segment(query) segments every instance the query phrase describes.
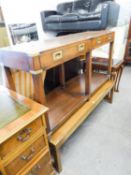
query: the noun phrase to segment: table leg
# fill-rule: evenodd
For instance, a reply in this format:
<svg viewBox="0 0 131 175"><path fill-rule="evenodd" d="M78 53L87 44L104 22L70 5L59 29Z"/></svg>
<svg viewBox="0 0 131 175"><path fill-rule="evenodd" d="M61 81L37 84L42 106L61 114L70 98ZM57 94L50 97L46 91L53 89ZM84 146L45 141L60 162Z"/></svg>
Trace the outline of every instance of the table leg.
<svg viewBox="0 0 131 175"><path fill-rule="evenodd" d="M57 148L57 146L50 144L51 150L52 156L53 154L54 162L54 166L56 170L60 173L62 170L62 166L60 152L60 148Z"/></svg>

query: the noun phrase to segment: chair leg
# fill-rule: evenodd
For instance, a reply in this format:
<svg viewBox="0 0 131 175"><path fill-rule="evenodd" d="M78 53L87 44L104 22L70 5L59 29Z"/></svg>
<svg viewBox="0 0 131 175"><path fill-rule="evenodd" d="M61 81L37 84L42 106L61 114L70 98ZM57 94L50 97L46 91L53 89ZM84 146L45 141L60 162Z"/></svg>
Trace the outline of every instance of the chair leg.
<svg viewBox="0 0 131 175"><path fill-rule="evenodd" d="M120 72L120 67L116 72L116 76L115 80L114 91L117 92L118 92L117 89L117 84Z"/></svg>
<svg viewBox="0 0 131 175"><path fill-rule="evenodd" d="M111 103L113 102L114 90L114 86L110 91L106 97L106 98L110 104Z"/></svg>
<svg viewBox="0 0 131 175"><path fill-rule="evenodd" d="M119 86L121 78L123 71L124 66L122 65L120 68L119 73L118 80L117 78L117 83L115 87L115 91L118 92L119 92Z"/></svg>
<svg viewBox="0 0 131 175"><path fill-rule="evenodd" d="M54 145L50 144L51 148L51 152L54 158L54 166L56 170L60 173L62 170L62 166L60 153L60 149L58 148Z"/></svg>
<svg viewBox="0 0 131 175"><path fill-rule="evenodd" d="M112 103L113 101L114 92L114 88L112 88L110 94L109 103Z"/></svg>

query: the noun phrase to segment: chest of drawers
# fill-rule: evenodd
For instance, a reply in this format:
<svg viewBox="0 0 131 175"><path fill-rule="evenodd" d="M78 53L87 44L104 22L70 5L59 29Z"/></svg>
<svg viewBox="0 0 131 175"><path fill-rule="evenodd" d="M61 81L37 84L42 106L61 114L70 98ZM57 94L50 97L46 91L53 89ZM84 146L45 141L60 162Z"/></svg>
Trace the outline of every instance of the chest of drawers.
<svg viewBox="0 0 131 175"><path fill-rule="evenodd" d="M21 96L12 91L10 91L0 86L0 101L4 103L2 105L0 108L0 170L3 175L53 175L54 171L52 165L49 149L46 132L45 116L43 115L47 112L47 108L42 106L43 105L38 104L31 100Z"/></svg>

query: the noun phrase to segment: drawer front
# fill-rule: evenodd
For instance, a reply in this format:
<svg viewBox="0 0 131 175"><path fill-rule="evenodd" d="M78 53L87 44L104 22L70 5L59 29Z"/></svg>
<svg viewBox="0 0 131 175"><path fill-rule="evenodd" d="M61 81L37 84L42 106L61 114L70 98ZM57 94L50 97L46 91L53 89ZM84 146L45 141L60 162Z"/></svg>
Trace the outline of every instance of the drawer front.
<svg viewBox="0 0 131 175"><path fill-rule="evenodd" d="M67 47L63 49L64 56L64 60L65 62L77 57L85 54L86 50L86 43L82 42L79 42L79 43L68 46Z"/></svg>
<svg viewBox="0 0 131 175"><path fill-rule="evenodd" d="M14 149L15 149L19 146L30 140L31 136L33 136L41 127L42 129L42 120L43 119L39 118L38 119L27 126L20 131L11 138L5 142L1 145L0 154L1 158L4 159L4 157L8 155L10 153L14 151Z"/></svg>
<svg viewBox="0 0 131 175"><path fill-rule="evenodd" d="M36 163L36 165L34 165L32 169L27 173L25 174L28 175L51 175L51 174L53 171L52 165L50 161L50 157L49 153L45 153L47 154L37 162L39 163Z"/></svg>
<svg viewBox="0 0 131 175"><path fill-rule="evenodd" d="M51 51L47 51L47 52L41 54L40 59L41 66L46 69L48 69L56 66L63 63L63 49L59 48L61 49L55 49Z"/></svg>
<svg viewBox="0 0 131 175"><path fill-rule="evenodd" d="M114 33L110 33L110 34L105 35L105 42L108 42L106 43L111 42L114 40Z"/></svg>
<svg viewBox="0 0 131 175"><path fill-rule="evenodd" d="M93 48L95 48L99 47L103 45L104 42L105 44L105 36L102 36L92 39L92 44Z"/></svg>
<svg viewBox="0 0 131 175"><path fill-rule="evenodd" d="M92 45L94 49L95 48L102 46L102 45L113 41L114 39L114 33L111 33L104 35L93 39L92 41Z"/></svg>
<svg viewBox="0 0 131 175"><path fill-rule="evenodd" d="M5 168L5 169L7 173L7 175L14 175L19 171L29 162L43 149L45 148L46 150L46 142L44 136L42 136L27 149L20 155L14 160L6 167Z"/></svg>
<svg viewBox="0 0 131 175"><path fill-rule="evenodd" d="M77 42L77 43L65 46L58 49L53 49L55 50L48 51L42 54L41 54L40 58L40 62L43 68L47 69L57 66L61 64L78 56L80 56L84 54L86 50L86 43L84 42Z"/></svg>

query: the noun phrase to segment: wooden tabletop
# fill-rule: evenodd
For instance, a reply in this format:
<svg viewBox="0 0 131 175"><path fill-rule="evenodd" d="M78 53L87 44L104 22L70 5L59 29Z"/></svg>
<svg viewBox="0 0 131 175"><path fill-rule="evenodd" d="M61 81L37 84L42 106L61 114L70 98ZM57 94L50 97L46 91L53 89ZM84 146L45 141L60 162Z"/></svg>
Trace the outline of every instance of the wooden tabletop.
<svg viewBox="0 0 131 175"><path fill-rule="evenodd" d="M25 53L29 56L35 56L41 53L42 52L57 48L74 43L74 42L85 41L89 39L92 39L98 37L102 35L104 35L112 33L114 33L108 30L104 30L102 31L98 31L84 32L73 34L66 35L58 37L55 37L51 39L42 40L36 41L34 41L27 43L18 44L14 46L11 46L0 49L0 51L24 52Z"/></svg>
<svg viewBox="0 0 131 175"><path fill-rule="evenodd" d="M1 86L0 87L0 144L2 143L13 135L20 130L43 114L48 111L48 108L35 102L32 100L18 94Z"/></svg>

